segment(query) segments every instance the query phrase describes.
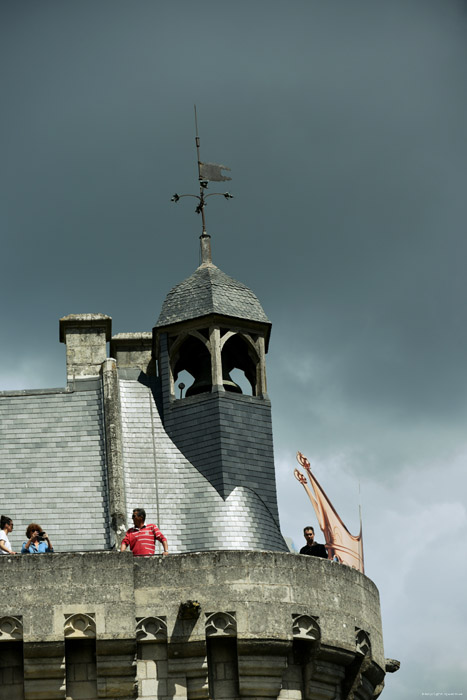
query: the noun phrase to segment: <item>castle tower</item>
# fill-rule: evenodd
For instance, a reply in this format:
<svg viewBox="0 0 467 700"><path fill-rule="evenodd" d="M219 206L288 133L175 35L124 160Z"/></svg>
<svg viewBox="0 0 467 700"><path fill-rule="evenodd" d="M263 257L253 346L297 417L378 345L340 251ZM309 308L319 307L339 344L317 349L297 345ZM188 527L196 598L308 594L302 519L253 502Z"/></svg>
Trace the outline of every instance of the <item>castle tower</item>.
<svg viewBox="0 0 467 700"><path fill-rule="evenodd" d="M18 531L23 532L28 520L44 522L56 548L54 555L2 555L0 570L0 700L133 700L256 700L263 697L278 700L376 700L383 688L385 672L397 670L398 662L384 657L379 595L375 584L358 570L323 559L289 554L279 528L275 485L270 402L267 394L265 361L271 325L254 293L212 264L208 235L201 235L202 262L193 274L168 293L153 332L111 334L111 318L103 314L72 314L61 319L59 339L67 345L67 388L0 393L0 455L10 466L3 476L3 493ZM132 507L145 506L149 521L156 521L169 540L170 556L134 557L130 551L116 552ZM184 397L176 397L176 381L183 370L194 378ZM235 368L243 372L252 390L245 394L230 374ZM24 486L26 474L40 482L45 497ZM110 339L111 358L106 358L106 343Z"/></svg>

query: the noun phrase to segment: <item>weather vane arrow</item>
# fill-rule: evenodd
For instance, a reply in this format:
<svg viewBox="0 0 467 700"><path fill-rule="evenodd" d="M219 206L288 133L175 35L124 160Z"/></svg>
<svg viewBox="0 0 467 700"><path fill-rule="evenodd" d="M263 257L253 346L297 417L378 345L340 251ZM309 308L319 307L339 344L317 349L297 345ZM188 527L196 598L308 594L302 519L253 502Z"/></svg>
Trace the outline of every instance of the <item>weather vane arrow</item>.
<svg viewBox="0 0 467 700"><path fill-rule="evenodd" d="M221 193L215 192L207 194L206 192L209 182L219 182L231 180L231 177L223 174L222 170L231 172L229 167L223 165L212 163L205 163L200 160L200 141L198 131L197 112L195 104L194 108L196 137L195 139L197 155L198 175L200 190L199 195L191 194L184 194L180 195L176 193L172 196L171 201L177 203L182 197L193 197L199 200L195 210L196 214L201 214L202 220L202 237L207 236L204 210L207 205L206 198L213 196L222 196L227 199L232 199L233 195L228 192Z"/></svg>

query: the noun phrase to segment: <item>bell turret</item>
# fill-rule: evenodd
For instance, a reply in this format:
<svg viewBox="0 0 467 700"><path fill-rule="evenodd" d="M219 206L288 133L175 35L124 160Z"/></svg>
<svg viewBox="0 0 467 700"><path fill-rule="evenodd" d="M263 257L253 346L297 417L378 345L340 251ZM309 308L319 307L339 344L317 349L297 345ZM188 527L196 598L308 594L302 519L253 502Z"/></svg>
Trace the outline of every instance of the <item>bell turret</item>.
<svg viewBox="0 0 467 700"><path fill-rule="evenodd" d="M272 437L271 408L267 393L265 357L268 347L271 324L255 294L247 286L224 273L212 262L210 238L204 231L200 238L202 262L192 275L174 287L167 295L153 333L153 352L157 359L162 397L163 426L177 447L210 482L225 500L238 487L255 492L270 514L271 520L270 532L275 531L273 547L283 548L284 544L279 532ZM186 376L194 378L183 395L175 390L181 374L187 385ZM245 380L237 381L236 369Z"/></svg>
<svg viewBox="0 0 467 700"><path fill-rule="evenodd" d="M180 373L185 370L195 379L186 391L186 397L213 391L225 391L242 394L242 389L229 375L235 368L243 373L251 388L251 396L266 396L265 354L267 349L271 325L257 297L248 287L225 274L212 263L210 237L204 233L200 238L202 263L193 274L170 291L165 300L158 320L153 332L155 354L161 364L161 338L166 334L169 369L167 392L169 400L176 400L175 384Z"/></svg>

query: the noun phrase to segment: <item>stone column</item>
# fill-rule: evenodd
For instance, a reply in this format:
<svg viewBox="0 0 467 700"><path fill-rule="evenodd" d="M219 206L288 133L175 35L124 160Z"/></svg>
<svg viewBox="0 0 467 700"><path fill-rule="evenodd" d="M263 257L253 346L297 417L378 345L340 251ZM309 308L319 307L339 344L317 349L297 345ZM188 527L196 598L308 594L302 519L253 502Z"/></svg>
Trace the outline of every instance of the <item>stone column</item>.
<svg viewBox="0 0 467 700"><path fill-rule="evenodd" d="M210 327L209 331L211 362L212 384L212 391L224 391L223 380L222 367L221 346L220 331L219 327Z"/></svg>
<svg viewBox="0 0 467 700"><path fill-rule="evenodd" d="M122 437L121 411L116 360L109 358L104 361L102 368L104 407L104 416L107 458L107 472L112 539L112 544L119 548L126 531L126 519Z"/></svg>
<svg viewBox="0 0 467 700"><path fill-rule="evenodd" d="M205 625L209 673L209 682L211 695L215 698L235 698L239 696L238 683L237 628L237 622L234 612L221 611L214 613L205 613L206 618Z"/></svg>
<svg viewBox="0 0 467 700"><path fill-rule="evenodd" d="M167 678L168 678L167 627L166 617L149 617L137 618L136 636L137 640L137 668L138 698L163 698L168 697Z"/></svg>
<svg viewBox="0 0 467 700"><path fill-rule="evenodd" d="M257 396L264 398L268 398L267 391L266 372L265 349L265 344L264 337L260 336L257 341L258 354L259 356L259 361L256 367L256 388Z"/></svg>
<svg viewBox="0 0 467 700"><path fill-rule="evenodd" d="M163 408L164 412L168 411L170 407L170 404L175 398L174 382L170 364L168 341L168 333L162 333L159 338L159 363L158 371L161 382L162 390Z"/></svg>

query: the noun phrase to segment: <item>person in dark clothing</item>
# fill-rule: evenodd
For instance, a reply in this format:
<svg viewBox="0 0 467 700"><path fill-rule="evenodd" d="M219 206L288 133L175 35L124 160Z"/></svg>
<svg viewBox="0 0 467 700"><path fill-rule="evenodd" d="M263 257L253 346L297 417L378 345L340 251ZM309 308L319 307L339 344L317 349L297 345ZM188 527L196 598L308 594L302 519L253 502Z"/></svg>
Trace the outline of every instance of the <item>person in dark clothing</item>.
<svg viewBox="0 0 467 700"><path fill-rule="evenodd" d="M304 529L304 534L307 544L301 548L300 553L306 555L315 556L328 559L328 555L325 546L314 541L314 528L311 526L306 526Z"/></svg>

